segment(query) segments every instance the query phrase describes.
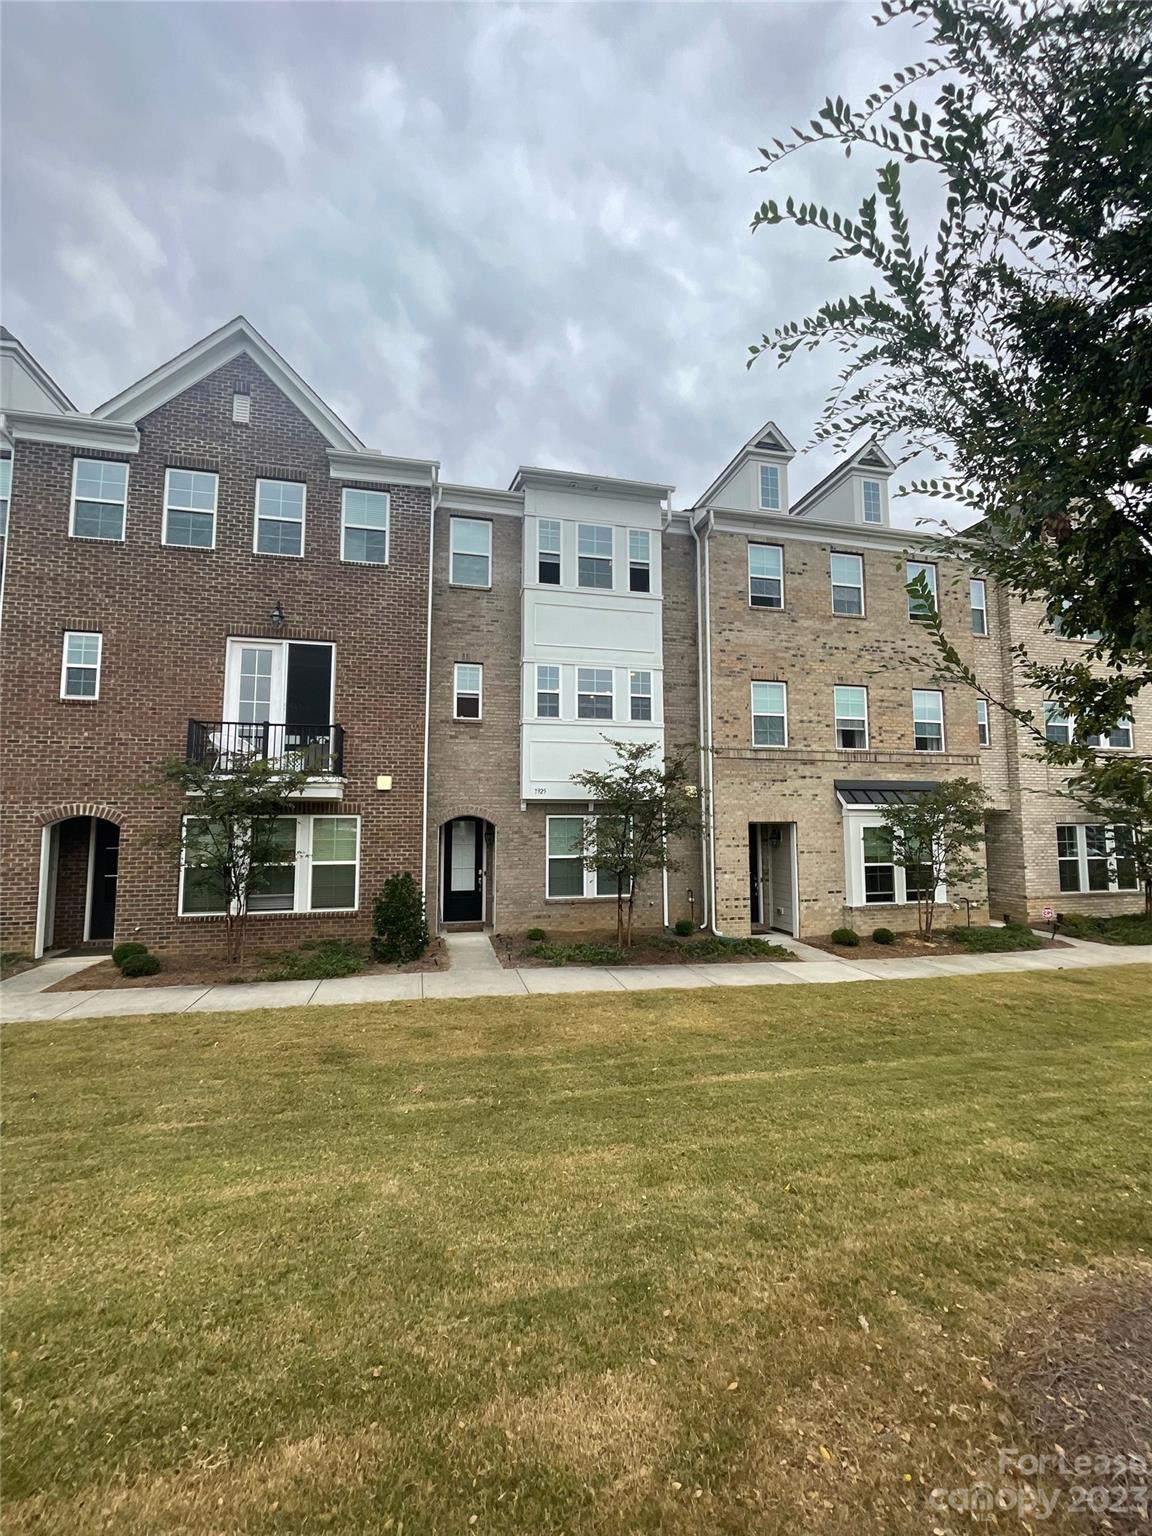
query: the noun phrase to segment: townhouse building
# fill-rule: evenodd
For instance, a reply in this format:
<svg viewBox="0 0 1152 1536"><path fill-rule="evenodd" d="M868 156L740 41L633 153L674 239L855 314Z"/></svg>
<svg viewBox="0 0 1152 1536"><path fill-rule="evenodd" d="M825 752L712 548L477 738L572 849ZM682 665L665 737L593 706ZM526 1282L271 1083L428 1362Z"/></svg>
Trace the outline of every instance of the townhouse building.
<svg viewBox="0 0 1152 1536"><path fill-rule="evenodd" d="M1030 756L1027 735L964 688L941 682L908 576L923 571L960 653L997 699L1028 704L1013 674L1012 646L1022 638L1038 655L1072 646L938 545L890 522L891 459L871 443L793 499L793 445L772 421L741 447L695 504L677 508L672 486L522 465L505 490L444 482L438 462L366 447L260 334L240 317L85 415L11 336L0 337L3 486L11 507L2 592L3 948L32 952L134 938L162 948L202 949L219 943L223 900L196 860L196 803L159 783L159 764L180 757L222 774L249 756L308 768L296 815L281 823L287 861L251 903L261 946L370 933L372 899L389 873L408 869L423 883L430 924L581 932L612 926L612 880L584 869L578 850L582 821L596 810L575 778L608 765L615 740L689 753L697 769L701 833L673 849L674 867L637 893L637 925L654 929L684 918L730 935L773 930L803 938L839 927L914 926L914 895L892 860L879 809L956 776L982 780L989 794L987 878L939 894L976 912L1036 917L1047 903L1109 913L1139 905L1123 859L1123 830L1093 827ZM1140 714L1111 733L1109 750L1138 750L1152 728ZM1047 700L1048 730L1074 729Z"/></svg>

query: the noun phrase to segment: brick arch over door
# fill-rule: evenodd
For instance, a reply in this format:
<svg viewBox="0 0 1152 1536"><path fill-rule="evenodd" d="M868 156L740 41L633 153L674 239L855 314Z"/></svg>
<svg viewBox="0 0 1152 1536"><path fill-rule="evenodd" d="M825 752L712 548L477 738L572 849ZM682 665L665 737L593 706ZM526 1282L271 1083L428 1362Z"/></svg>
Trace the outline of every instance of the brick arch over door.
<svg viewBox="0 0 1152 1536"><path fill-rule="evenodd" d="M74 817L94 817L108 821L121 828L124 824L124 817L122 812L103 804L87 802L77 802L56 807L50 810L36 813L33 824L41 828Z"/></svg>
<svg viewBox="0 0 1152 1536"><path fill-rule="evenodd" d="M469 804L440 815L439 824L441 828L449 822L461 818L469 818L486 822L496 828L499 824L497 818L483 810L478 810Z"/></svg>

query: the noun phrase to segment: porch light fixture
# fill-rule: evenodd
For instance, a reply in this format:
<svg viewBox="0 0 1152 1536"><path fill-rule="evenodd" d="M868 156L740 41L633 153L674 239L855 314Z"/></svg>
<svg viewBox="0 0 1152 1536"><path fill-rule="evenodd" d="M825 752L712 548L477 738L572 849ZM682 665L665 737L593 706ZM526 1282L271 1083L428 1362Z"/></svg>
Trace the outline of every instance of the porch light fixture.
<svg viewBox="0 0 1152 1536"><path fill-rule="evenodd" d="M285 617L281 602L278 601L270 616L271 627L277 631L283 628L285 623Z"/></svg>

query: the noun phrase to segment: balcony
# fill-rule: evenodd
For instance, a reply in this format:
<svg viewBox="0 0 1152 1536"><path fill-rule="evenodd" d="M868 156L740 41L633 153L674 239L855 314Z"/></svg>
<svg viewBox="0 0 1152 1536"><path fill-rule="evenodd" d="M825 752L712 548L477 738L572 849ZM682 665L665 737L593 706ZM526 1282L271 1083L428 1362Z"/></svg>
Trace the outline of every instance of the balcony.
<svg viewBox="0 0 1152 1536"><path fill-rule="evenodd" d="M274 768L307 774L309 781L293 798L333 800L343 797L344 728L338 724L280 724L269 722L212 722L188 720L186 761L224 775L253 760L265 760Z"/></svg>

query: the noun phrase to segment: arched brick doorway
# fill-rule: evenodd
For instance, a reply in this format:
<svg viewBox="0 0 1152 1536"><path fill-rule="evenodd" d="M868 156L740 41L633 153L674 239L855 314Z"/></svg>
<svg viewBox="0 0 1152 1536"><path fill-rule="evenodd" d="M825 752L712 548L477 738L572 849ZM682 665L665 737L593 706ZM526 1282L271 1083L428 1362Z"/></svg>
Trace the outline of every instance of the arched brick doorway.
<svg viewBox="0 0 1152 1536"><path fill-rule="evenodd" d="M112 942L115 932L121 821L117 813L101 805L64 806L39 818L41 823L40 872L34 954L38 957L50 949L72 948L87 943Z"/></svg>

